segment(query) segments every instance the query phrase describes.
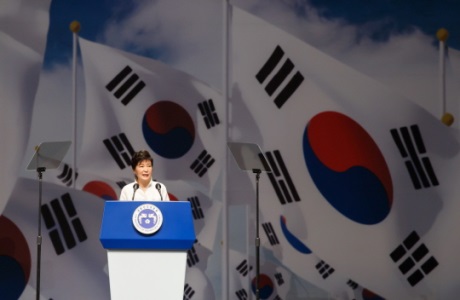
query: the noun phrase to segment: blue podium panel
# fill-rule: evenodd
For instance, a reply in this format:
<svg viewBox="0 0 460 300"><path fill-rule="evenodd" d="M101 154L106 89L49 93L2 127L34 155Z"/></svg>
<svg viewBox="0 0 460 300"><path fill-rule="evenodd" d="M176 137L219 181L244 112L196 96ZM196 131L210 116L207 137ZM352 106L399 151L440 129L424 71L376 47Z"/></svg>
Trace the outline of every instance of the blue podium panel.
<svg viewBox="0 0 460 300"><path fill-rule="evenodd" d="M103 216L100 235L100 241L105 249L135 249L158 250L188 250L192 247L196 239L190 202L186 201L118 201L106 201ZM133 215L138 207L144 204L152 204L160 210L163 218L162 226L154 233L150 235L146 235L139 232L133 225Z"/></svg>

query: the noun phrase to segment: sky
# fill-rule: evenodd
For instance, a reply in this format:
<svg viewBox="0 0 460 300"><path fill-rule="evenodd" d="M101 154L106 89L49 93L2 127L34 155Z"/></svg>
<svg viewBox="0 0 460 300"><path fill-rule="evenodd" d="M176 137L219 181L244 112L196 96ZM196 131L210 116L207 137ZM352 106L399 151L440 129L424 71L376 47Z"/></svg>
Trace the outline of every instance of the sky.
<svg viewBox="0 0 460 300"><path fill-rule="evenodd" d="M393 36L406 35L419 31L432 37L434 44L436 31L441 28L446 28L450 31L449 45L454 48L460 49L460 20L457 13L460 8L460 3L456 1L444 0L435 2L427 0L415 1L375 1L371 3L361 0L353 0L344 2L339 0L283 1L274 0L264 1L247 1L237 0L231 2L256 14L260 14L267 19L273 19L269 14L278 14L271 9L277 9L280 13L275 22L289 26L289 21L283 21L282 17L310 21L337 23L344 27L350 26L356 29L350 38L357 44L368 39L374 42L386 43L390 41ZM110 31L109 26L131 23L134 17L145 17L145 20L138 20L137 26L146 25L150 21L151 25L161 22L161 18L168 19L167 14L179 14L193 12L193 6L199 7L200 12L205 5L208 11L214 10L214 17L207 15L204 24L211 24L220 20L215 16L221 14L219 6L222 0L196 1L182 1L172 0L166 5L165 1L107 0L90 1L86 0L53 0L51 8L51 19L46 58L48 63L62 63L69 59L71 40L68 30L68 24L74 20L79 20L82 26L81 36L92 40L103 38L105 29ZM159 27L148 32L137 33L137 36L147 37L152 34L172 30L175 25L170 25L169 29ZM162 58L161 50L150 53L144 48L145 54L155 58ZM155 16L163 9L170 7L170 11L162 16ZM147 7L142 14L136 7ZM303 39L307 40L311 38L307 34L303 34ZM189 20L193 22L194 16L188 16ZM297 28L284 28L289 31ZM178 25L185 22L184 17ZM138 47L148 46L148 43Z"/></svg>
<svg viewBox="0 0 460 300"><path fill-rule="evenodd" d="M438 29L445 28L451 32L447 43L450 47L460 49L460 20L454 13L460 9L460 2L448 0L434 1L374 1L354 0L345 2L337 0L313 0L309 1L295 0L236 0L229 2L260 17L350 66L398 90L430 110L437 109L430 99L437 95L434 88L428 91L429 82L437 70L437 41L435 35ZM118 48L163 61L196 77L219 89L222 84L222 38L224 34L222 22L222 0L197 0L193 1L179 0L160 1L134 0L52 0L51 15L45 64L46 71L68 65L70 60L72 39L69 28L70 21L77 20L81 23L80 36Z"/></svg>
<svg viewBox="0 0 460 300"><path fill-rule="evenodd" d="M50 25L45 56L45 61L35 105L30 143L32 147L42 141L68 138L72 133L72 126L68 124L72 113L71 51L72 47L72 34L68 26L76 19L81 25L79 36L110 46L159 60L175 68L187 72L218 90L222 90L223 66L223 41L224 33L222 0L68 0L52 0L50 11ZM438 29L445 28L451 32L446 44L450 47L460 49L460 19L453 14L460 9L460 2L448 0L436 1L436 6L429 0L416 1L367 1L351 0L345 5L339 0L235 0L230 3L250 12L351 67L380 82L440 117L442 113L440 96L438 43L435 36ZM446 109L456 116L460 114L460 106L457 101L460 90L455 83L447 86ZM81 66L77 76L77 101L84 100L84 90ZM59 126L50 121L47 115L53 115ZM447 75L448 80L459 78Z"/></svg>
<svg viewBox="0 0 460 300"><path fill-rule="evenodd" d="M457 1L431 1L427 0L415 1L393 1L385 0L372 2L356 0L346 1L335 1L311 0L312 6L316 8L321 16L328 20L342 20L351 25L362 27L362 30L359 30L358 39L362 37L368 37L374 41L387 42L392 35L411 33L417 30L434 37L439 28L448 28L452 35L449 44L453 47L458 49L460 45L459 40L459 18L456 16L460 5Z"/></svg>

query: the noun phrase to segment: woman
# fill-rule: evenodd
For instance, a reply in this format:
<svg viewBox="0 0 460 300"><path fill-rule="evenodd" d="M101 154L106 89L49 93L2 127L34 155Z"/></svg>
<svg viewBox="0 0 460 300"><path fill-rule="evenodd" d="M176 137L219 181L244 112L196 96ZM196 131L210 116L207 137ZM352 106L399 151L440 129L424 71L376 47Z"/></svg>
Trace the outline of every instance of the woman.
<svg viewBox="0 0 460 300"><path fill-rule="evenodd" d="M122 188L119 200L126 201L170 201L165 184L152 180L153 168L153 159L147 150L141 150L141 151L135 152L131 161L131 166L133 170L135 181L126 185Z"/></svg>

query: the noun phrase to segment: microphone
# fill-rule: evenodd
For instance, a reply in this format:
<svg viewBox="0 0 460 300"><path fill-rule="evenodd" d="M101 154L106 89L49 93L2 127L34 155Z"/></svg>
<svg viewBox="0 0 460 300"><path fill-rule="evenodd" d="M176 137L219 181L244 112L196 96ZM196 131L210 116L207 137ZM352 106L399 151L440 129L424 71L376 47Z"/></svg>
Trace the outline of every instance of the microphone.
<svg viewBox="0 0 460 300"><path fill-rule="evenodd" d="M139 183L138 185L137 183L133 185L133 192L132 200L133 202L134 198L136 192L139 187Z"/></svg>
<svg viewBox="0 0 460 300"><path fill-rule="evenodd" d="M159 183L157 183L156 186L155 186L159 193L161 198L161 201L163 201L162 195L161 192L161 184Z"/></svg>

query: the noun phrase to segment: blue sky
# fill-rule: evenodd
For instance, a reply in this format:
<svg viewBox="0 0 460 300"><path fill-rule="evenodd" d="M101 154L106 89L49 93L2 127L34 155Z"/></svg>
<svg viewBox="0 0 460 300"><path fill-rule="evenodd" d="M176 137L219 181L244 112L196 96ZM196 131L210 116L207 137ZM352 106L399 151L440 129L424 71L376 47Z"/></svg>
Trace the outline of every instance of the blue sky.
<svg viewBox="0 0 460 300"><path fill-rule="evenodd" d="M83 25L83 30L79 34L90 39L95 39L100 32L104 30L105 25L108 19L111 18L113 9L106 0L91 1L83 0L52 0L50 10L50 23L47 44L47 48L45 60L48 63L66 63L70 57L72 46L72 35L69 26L72 21L77 20ZM119 1L113 1L115 7Z"/></svg>
<svg viewBox="0 0 460 300"><path fill-rule="evenodd" d="M264 1L264 5L282 6L301 19L310 19L312 7L322 20L340 23L356 27L354 39L358 45L365 37L379 43L385 43L393 36L412 33L417 29L433 38L435 44L435 34L438 29L443 27L449 30L450 34L448 43L451 47L460 49L460 19L457 14L460 9L460 2L449 0L435 1L424 0L416 1L377 1L351 0L346 2L338 0L284 1L270 0L272 1ZM142 5L146 1L108 0L52 0L50 26L46 57L46 66L56 63L64 63L69 60L71 48L71 35L69 29L70 22L77 19L82 25L81 36L92 40L101 39L109 23L120 23L131 14L138 5ZM148 51L144 49L144 54L155 57L162 56L155 51ZM231 1L237 5L248 6L246 1ZM254 14L258 12L257 1L253 1ZM219 4L220 0L207 1Z"/></svg>
<svg viewBox="0 0 460 300"><path fill-rule="evenodd" d="M328 19L338 19L343 20L347 23L359 26L374 24L372 30L363 30L360 34L367 35L377 41L387 41L390 35L411 32L416 28L420 29L423 32L434 37L439 28L445 28L449 30L450 34L449 44L454 48L460 49L460 19L457 14L460 10L460 2L450 0L432 1L428 0L410 1L403 1L385 0L375 1L353 0L348 1L332 0L310 0L311 4L320 11L322 16Z"/></svg>
<svg viewBox="0 0 460 300"><path fill-rule="evenodd" d="M47 50L45 60L48 66L55 63L66 63L70 59L72 46L72 35L69 26L72 21L76 20L80 22L81 28L79 35L90 40L98 40L106 28L108 22L116 22L128 15L135 6L136 1L116 0L52 0L50 10L50 23L47 44Z"/></svg>

